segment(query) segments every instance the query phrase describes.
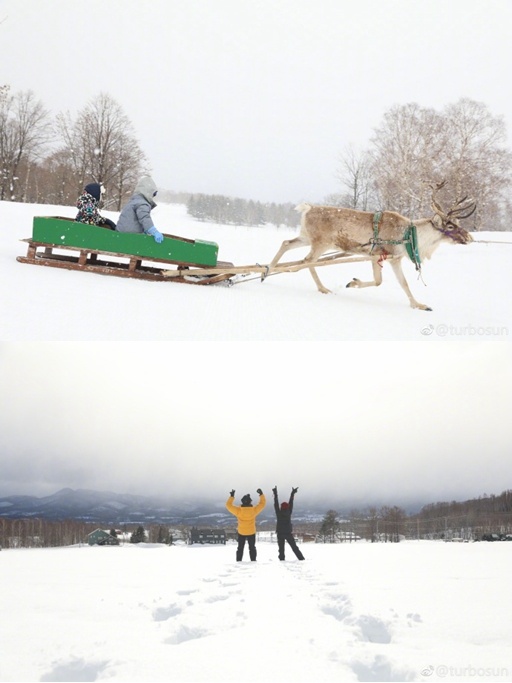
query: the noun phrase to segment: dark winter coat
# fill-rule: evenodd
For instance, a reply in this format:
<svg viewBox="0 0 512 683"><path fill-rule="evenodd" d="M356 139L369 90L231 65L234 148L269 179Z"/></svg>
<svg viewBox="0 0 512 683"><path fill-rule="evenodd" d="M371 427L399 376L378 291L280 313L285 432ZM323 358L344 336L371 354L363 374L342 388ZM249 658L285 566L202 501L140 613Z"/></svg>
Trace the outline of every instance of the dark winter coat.
<svg viewBox="0 0 512 683"><path fill-rule="evenodd" d="M291 493L287 508L283 510L280 506L277 494L274 494L274 506L277 520L276 527L276 531L278 535L291 533L293 529L291 519L293 508L294 493Z"/></svg>
<svg viewBox="0 0 512 683"><path fill-rule="evenodd" d="M151 210L157 206L153 198L158 188L150 176L144 176L138 183L132 196L129 201L122 210L116 226L117 231L131 233L147 233L154 225L152 217L150 215Z"/></svg>
<svg viewBox="0 0 512 683"><path fill-rule="evenodd" d="M100 186L97 182L86 186L86 187L78 199L76 204L78 211L75 221L91 225L105 226L108 222L101 215L98 208L100 197Z"/></svg>

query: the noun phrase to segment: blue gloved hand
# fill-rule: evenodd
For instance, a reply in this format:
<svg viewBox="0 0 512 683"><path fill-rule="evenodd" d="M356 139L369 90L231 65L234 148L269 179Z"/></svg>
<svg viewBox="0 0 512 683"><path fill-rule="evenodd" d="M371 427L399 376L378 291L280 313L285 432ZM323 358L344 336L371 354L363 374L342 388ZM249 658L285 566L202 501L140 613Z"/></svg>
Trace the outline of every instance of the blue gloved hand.
<svg viewBox="0 0 512 683"><path fill-rule="evenodd" d="M162 234L157 230L155 226L152 226L147 232L147 234L152 236L158 244L162 242L164 238Z"/></svg>

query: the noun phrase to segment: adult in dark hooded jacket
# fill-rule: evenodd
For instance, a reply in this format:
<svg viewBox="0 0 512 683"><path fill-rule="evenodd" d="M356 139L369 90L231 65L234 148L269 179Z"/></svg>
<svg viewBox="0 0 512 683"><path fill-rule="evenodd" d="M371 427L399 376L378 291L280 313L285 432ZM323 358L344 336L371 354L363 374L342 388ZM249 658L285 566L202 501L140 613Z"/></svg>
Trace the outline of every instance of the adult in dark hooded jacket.
<svg viewBox="0 0 512 683"><path fill-rule="evenodd" d="M90 183L85 187L83 192L78 199L76 204L78 211L75 221L91 225L95 225L103 227L107 227L114 230L116 226L114 222L107 218L102 217L98 208L102 193L104 192L103 186L98 183Z"/></svg>
<svg viewBox="0 0 512 683"><path fill-rule="evenodd" d="M138 182L133 195L122 210L117 223L116 230L120 232L137 233L144 233L152 236L157 243L161 243L165 237L155 227L150 213L156 206L154 199L157 193L157 187L151 176L144 176Z"/></svg>
<svg viewBox="0 0 512 683"><path fill-rule="evenodd" d="M297 545L292 532L293 531L291 519L293 508L294 497L299 487L293 488L288 502L284 502L279 506L277 486L272 489L274 496L274 506L277 520L276 529L278 544L279 560L285 561L285 544L288 543L298 559L303 561L305 558Z"/></svg>

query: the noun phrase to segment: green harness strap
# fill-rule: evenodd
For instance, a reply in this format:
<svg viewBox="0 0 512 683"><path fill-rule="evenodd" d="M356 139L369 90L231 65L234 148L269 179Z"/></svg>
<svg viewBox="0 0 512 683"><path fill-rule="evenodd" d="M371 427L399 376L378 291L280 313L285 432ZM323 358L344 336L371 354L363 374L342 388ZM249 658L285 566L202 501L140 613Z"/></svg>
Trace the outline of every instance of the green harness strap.
<svg viewBox="0 0 512 683"><path fill-rule="evenodd" d="M421 263L419 253L417 235L417 230L415 225L411 223L411 224L406 230L404 234L404 241L408 255L412 262L414 263L416 270L421 271Z"/></svg>
<svg viewBox="0 0 512 683"><path fill-rule="evenodd" d="M372 247L371 252L377 246L388 244L398 245L399 244L405 244L408 256L415 265L416 270L421 271L421 263L419 253L416 226L412 223L405 229L403 237L401 240L383 240L378 236L379 228L379 224L382 218L382 212L376 212L373 217L373 228L374 236L372 240L370 240Z"/></svg>

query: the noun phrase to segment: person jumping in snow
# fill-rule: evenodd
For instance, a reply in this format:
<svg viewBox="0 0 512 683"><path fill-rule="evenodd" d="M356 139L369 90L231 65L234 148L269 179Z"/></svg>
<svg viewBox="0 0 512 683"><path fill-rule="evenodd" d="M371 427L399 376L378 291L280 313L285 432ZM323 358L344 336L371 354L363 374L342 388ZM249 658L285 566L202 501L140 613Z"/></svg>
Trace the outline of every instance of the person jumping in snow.
<svg viewBox="0 0 512 683"><path fill-rule="evenodd" d="M260 497L258 504L253 507L251 497L248 493L241 498L241 506L234 505L235 490L232 490L226 503L226 507L230 513L236 516L238 521L237 529L238 535L238 545L236 555L236 562L241 561L243 556L245 544L248 541L250 561L256 561L257 553L255 542L256 534L256 517L264 508L266 504L266 499L260 487L257 491Z"/></svg>
<svg viewBox="0 0 512 683"><path fill-rule="evenodd" d="M305 559L297 545L292 532L292 526L291 517L293 509L294 496L298 490L298 487L292 489L288 504L284 502L279 506L277 486L272 489L274 496L274 506L277 520L276 529L278 542L279 560L285 561L285 543L287 542L299 560Z"/></svg>

